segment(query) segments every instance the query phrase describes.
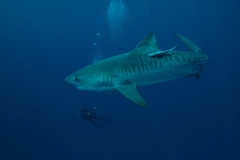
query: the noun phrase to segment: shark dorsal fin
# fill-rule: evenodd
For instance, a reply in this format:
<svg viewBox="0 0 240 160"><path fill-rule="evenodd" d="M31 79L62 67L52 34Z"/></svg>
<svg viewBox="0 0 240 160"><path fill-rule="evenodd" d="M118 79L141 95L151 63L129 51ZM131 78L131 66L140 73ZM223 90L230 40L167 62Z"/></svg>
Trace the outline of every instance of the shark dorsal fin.
<svg viewBox="0 0 240 160"><path fill-rule="evenodd" d="M160 51L160 50L157 45L156 42L156 40L154 32L152 32L146 36L132 51L131 54L146 53L147 55L154 52Z"/></svg>
<svg viewBox="0 0 240 160"><path fill-rule="evenodd" d="M181 39L184 43L189 49L191 52L202 53L201 49L195 44L191 41L185 37L181 35L174 33L173 32L174 35Z"/></svg>
<svg viewBox="0 0 240 160"><path fill-rule="evenodd" d="M128 84L126 85L119 85L115 87L120 93L130 100L139 105L145 107L149 106L148 105L147 103L137 91L136 86L136 84Z"/></svg>

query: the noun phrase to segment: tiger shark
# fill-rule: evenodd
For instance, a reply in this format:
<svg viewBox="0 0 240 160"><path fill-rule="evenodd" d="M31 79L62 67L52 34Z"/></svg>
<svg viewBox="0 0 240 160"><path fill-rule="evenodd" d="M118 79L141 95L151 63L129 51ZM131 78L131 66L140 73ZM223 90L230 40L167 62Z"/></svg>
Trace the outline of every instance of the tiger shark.
<svg viewBox="0 0 240 160"><path fill-rule="evenodd" d="M196 79L200 79L200 74L208 57L204 55L198 46L184 36L177 34L173 34L185 43L189 50L188 52L184 51L174 51L176 46L171 49L166 50L162 50L157 46L154 32L151 32L130 52L118 55L89 65L73 73L66 78L65 79L66 82L76 85L77 88L81 90L98 91L117 90L128 99L137 104L144 107L148 107L148 104L142 96L137 92L137 86L149 85L182 77L194 76Z"/></svg>

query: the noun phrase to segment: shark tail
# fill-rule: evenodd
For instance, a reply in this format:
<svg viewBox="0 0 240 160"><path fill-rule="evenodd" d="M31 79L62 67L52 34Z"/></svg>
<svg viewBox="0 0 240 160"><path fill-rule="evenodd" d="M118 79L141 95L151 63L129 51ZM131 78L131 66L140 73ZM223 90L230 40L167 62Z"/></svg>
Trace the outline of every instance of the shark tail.
<svg viewBox="0 0 240 160"><path fill-rule="evenodd" d="M184 42L184 43L188 48L191 52L202 53L201 49L194 43L187 38L181 35L174 33L173 32L174 35L178 37L178 38Z"/></svg>

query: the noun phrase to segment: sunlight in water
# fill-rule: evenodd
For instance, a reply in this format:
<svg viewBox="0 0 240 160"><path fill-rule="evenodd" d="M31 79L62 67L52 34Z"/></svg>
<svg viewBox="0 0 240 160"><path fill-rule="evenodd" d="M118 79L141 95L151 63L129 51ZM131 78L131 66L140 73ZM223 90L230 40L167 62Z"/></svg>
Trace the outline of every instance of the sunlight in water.
<svg viewBox="0 0 240 160"><path fill-rule="evenodd" d="M102 60L102 54L100 49L101 35L102 34L98 33L96 35L96 42L93 43L94 50L93 53L93 63L97 62L101 60Z"/></svg>
<svg viewBox="0 0 240 160"><path fill-rule="evenodd" d="M93 55L93 63L95 63L101 60L102 60L102 55L100 51L94 54L96 55Z"/></svg>
<svg viewBox="0 0 240 160"><path fill-rule="evenodd" d="M120 0L111 0L111 1L108 8L107 12L108 22L109 22L110 36L111 40L116 40L116 36L121 33L124 26L126 22L127 12L126 13L126 8L122 1Z"/></svg>

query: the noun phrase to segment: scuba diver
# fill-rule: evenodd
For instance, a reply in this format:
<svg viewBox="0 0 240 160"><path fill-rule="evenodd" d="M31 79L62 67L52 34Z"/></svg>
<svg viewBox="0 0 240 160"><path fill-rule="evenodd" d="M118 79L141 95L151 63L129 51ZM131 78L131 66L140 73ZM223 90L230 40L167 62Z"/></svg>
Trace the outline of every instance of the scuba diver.
<svg viewBox="0 0 240 160"><path fill-rule="evenodd" d="M102 118L96 115L96 108L95 106L94 111L91 110L86 107L86 105L82 105L82 108L80 112L80 116L81 118L90 122L99 129L102 130L106 130L106 128L104 127L99 126L92 120L95 119L99 119L106 123L110 124L110 121L107 119Z"/></svg>

